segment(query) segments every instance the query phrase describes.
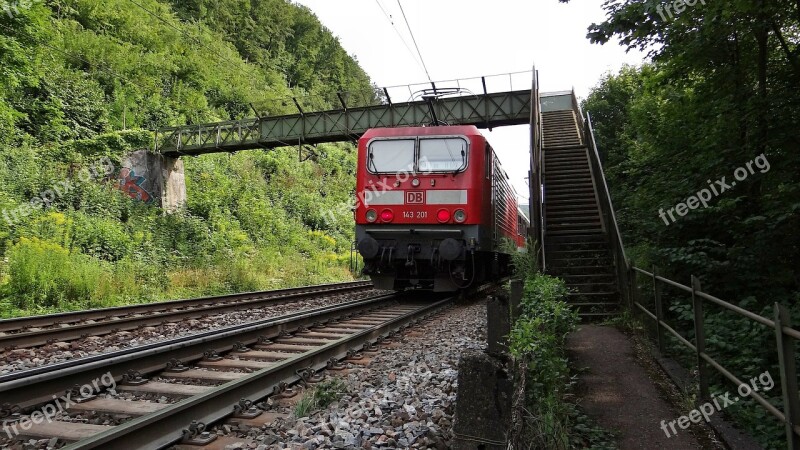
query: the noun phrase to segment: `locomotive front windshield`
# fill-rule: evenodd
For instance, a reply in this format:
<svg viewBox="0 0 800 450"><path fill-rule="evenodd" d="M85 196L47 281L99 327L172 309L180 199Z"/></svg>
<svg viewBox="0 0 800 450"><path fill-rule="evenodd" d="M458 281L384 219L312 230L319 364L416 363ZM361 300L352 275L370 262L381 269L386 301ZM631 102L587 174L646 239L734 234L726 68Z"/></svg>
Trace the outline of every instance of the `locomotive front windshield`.
<svg viewBox="0 0 800 450"><path fill-rule="evenodd" d="M424 173L441 172L458 172L464 170L467 165L467 153L468 145L466 139L456 137L454 138L393 139L372 141L368 146L367 167L370 172L377 173L420 172Z"/></svg>
<svg viewBox="0 0 800 450"><path fill-rule="evenodd" d="M378 173L387 173L410 172L414 170L415 164L415 140L411 139L404 139L402 140L380 140L374 141L369 145L368 168L371 172Z"/></svg>
<svg viewBox="0 0 800 450"><path fill-rule="evenodd" d="M466 160L467 142L460 138L447 138L443 139L424 139L420 140L419 165L419 171L424 172L457 172L463 170L466 166Z"/></svg>

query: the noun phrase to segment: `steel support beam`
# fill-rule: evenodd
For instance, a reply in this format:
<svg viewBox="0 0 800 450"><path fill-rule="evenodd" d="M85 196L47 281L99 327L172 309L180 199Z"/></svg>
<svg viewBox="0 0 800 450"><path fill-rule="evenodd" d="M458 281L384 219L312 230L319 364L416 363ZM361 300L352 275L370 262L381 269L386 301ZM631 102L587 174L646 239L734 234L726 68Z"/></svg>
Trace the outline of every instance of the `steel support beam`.
<svg viewBox="0 0 800 450"><path fill-rule="evenodd" d="M156 135L156 151L168 156L195 155L263 148L271 148L301 144L311 144L354 140L370 128L422 126L431 125L435 120L451 125L474 125L480 128L491 128L501 126L527 124L531 117L531 90L523 90L446 98L433 99L402 103L395 103L318 112L304 112L299 114L160 129Z"/></svg>

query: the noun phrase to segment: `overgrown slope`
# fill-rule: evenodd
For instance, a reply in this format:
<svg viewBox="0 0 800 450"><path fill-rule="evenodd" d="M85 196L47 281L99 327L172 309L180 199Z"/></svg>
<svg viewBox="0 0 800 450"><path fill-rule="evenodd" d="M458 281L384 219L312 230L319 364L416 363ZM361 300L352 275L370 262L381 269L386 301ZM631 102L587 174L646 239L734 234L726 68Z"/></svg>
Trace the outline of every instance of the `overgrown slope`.
<svg viewBox="0 0 800 450"><path fill-rule="evenodd" d="M294 148L185 159L189 202L185 211L165 217L160 209L128 199L101 173L86 172L105 158L118 170L122 154L151 144L150 130L163 126L233 119L254 115L253 109L272 115L293 112L292 96L308 109L329 107L338 90L372 92L369 78L309 10L282 0L221 1L89 0L16 2L0 20L0 314L5 315L259 289L346 279L352 226L345 207L354 187L354 155L350 144L320 146L314 159L301 163ZM335 220L326 219L328 210L338 211Z"/></svg>

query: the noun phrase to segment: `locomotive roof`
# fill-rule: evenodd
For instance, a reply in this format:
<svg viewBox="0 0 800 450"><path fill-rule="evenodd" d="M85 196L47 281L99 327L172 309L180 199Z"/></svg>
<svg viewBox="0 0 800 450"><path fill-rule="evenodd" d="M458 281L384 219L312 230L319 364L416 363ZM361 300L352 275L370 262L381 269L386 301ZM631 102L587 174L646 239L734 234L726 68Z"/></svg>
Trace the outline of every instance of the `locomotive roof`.
<svg viewBox="0 0 800 450"><path fill-rule="evenodd" d="M440 126L418 127L375 128L369 129L362 137L362 139L371 139L377 137L391 137L414 136L456 135L471 136L483 136L475 125L460 125L458 126Z"/></svg>

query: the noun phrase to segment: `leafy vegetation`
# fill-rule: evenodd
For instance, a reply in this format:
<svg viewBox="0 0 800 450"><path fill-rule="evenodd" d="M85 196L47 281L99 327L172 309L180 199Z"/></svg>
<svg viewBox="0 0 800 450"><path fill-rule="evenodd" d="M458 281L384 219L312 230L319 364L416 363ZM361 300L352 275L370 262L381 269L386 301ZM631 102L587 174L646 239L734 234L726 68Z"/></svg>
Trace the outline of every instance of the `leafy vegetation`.
<svg viewBox="0 0 800 450"><path fill-rule="evenodd" d="M331 378L321 382L305 392L303 396L297 404L294 412L295 416L299 418L308 416L318 410L325 408L340 398L347 391L346 386L343 380L339 378Z"/></svg>
<svg viewBox="0 0 800 450"><path fill-rule="evenodd" d="M331 108L339 91L361 92L363 101L375 101L369 78L308 9L283 0L218 1L114 0L47 0L0 16L0 183L0 316L7 316L336 281L352 278L347 269L353 224L342 205L350 201L354 187L355 156L351 144L321 145L311 160L299 163L296 148L185 158L188 206L175 214L166 215L157 207L133 201L118 191L110 179L77 176L105 156L118 167L122 155L152 145L151 128L241 118L258 114L287 114L296 110L292 96L306 109ZM63 186L48 205L19 209L49 190Z"/></svg>
<svg viewBox="0 0 800 450"><path fill-rule="evenodd" d="M653 61L639 68L628 67L603 79L583 104L593 118L608 180L625 241L636 264L641 267L661 266L668 277L688 284L692 273L701 279L703 290L766 317L772 317L775 301L790 307L796 324L800 317L800 278L796 269L800 254L800 186L796 179L800 167L796 131L800 126L799 55L800 3L785 1L700 2L671 17L659 14L659 3L643 0L625 0L606 4L607 21L590 26L589 39L602 43L618 37L625 46L649 51ZM747 378L767 370L778 374L773 331L709 304L706 321L708 352L740 378ZM759 170L709 201L709 207L696 208L668 225L659 215L725 176L727 185L734 180L734 171L761 155L770 163L767 171ZM760 408L737 408L728 410L768 448L785 447L782 425ZM685 294L666 289L669 321L688 338L694 339L690 299ZM692 356L673 342L673 353L693 367ZM717 377L716 393L731 389L731 385ZM780 392L769 393L775 403L780 404Z"/></svg>
<svg viewBox="0 0 800 450"><path fill-rule="evenodd" d="M526 366L526 401L528 414L525 441L529 448L548 448L557 449L580 448L616 448L611 434L594 424L570 399L576 383L571 373L565 347L566 336L575 329L578 322L577 312L566 304L568 290L563 280L539 273L538 269L534 243L530 243L526 253L513 252L513 263L516 275L525 281L520 315L513 327L509 339L509 347L512 355Z"/></svg>

